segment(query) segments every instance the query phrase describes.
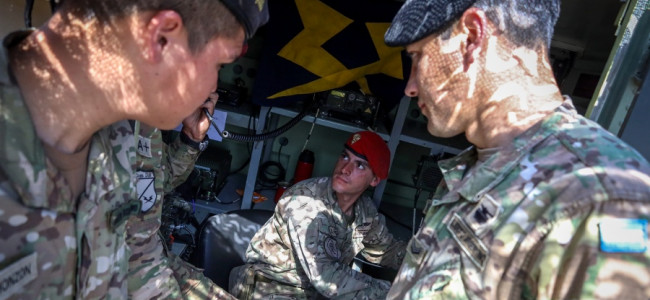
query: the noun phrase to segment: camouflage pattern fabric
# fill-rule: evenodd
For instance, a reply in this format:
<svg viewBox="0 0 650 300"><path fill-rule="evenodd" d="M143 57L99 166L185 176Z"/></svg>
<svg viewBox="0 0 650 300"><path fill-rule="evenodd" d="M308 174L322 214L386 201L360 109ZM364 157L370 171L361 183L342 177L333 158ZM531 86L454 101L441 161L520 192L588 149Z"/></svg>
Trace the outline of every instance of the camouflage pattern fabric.
<svg viewBox="0 0 650 300"><path fill-rule="evenodd" d="M75 233L75 210L76 202L72 198L72 194L62 175L47 159L36 133L18 87L10 80L6 46L2 46L0 52L0 246L0 299L72 298L76 290L77 244ZM31 32L16 33L15 38L20 39ZM3 45L13 44L9 36L3 41Z"/></svg>
<svg viewBox="0 0 650 300"><path fill-rule="evenodd" d="M135 161L135 146L129 122L120 122L107 127L94 134L90 142L88 168L84 192L75 202L62 178L47 161L40 141L37 137L18 87L10 81L7 72L6 48L2 49L2 132L3 146L2 213L0 219L2 238L2 277L11 287L3 293L3 297L22 299L47 298L124 299L127 291L126 280L129 252L125 242L125 227L129 216L138 212L139 204L132 201L128 191L135 191L134 180L131 176ZM14 37L23 38L31 32L27 31L5 38L5 45L12 45Z"/></svg>
<svg viewBox="0 0 650 300"><path fill-rule="evenodd" d="M256 234L251 241L246 254L247 262L254 270L253 278L240 274L232 274L240 280L234 285L233 292L248 289L255 280L252 299L266 299L273 295L290 299L313 298L314 294L322 297L342 299L382 299L390 287L390 283L353 270L350 265L357 253L361 253L368 261L396 269L400 265L405 253L405 244L393 238L385 225L385 218L380 215L371 199L364 195L354 204L354 219L349 222L341 210L332 191L330 177L306 179L287 190L276 206L274 215Z"/></svg>
<svg viewBox="0 0 650 300"><path fill-rule="evenodd" d="M650 254L647 223L650 215L650 166L636 151L593 122L577 114L568 99L552 114L475 168L476 152L472 147L456 157L439 163L444 175L444 180L427 209L423 225L407 246L407 254L388 295L390 299L650 299Z"/></svg>
<svg viewBox="0 0 650 300"><path fill-rule="evenodd" d="M127 222L131 216L137 216L141 211L141 203L136 196L136 142L131 124L125 121L108 126L95 134L90 143L88 169L84 194L77 200L72 199L71 193L63 177L46 157L40 141L37 136L19 89L9 76L6 49L16 39L22 39L32 31L20 31L5 38L0 56L0 197L0 299L126 299L128 295L127 286L127 273L129 269L129 258L137 257L127 245ZM178 291L188 286L207 293L212 297L223 299L230 297L222 290L216 290L201 280L201 274L182 266L174 268L174 282L185 280L192 285L183 284ZM144 229L129 223L130 231ZM145 240L150 231L145 230L140 237ZM187 291L188 298L193 293Z"/></svg>
<svg viewBox="0 0 650 300"><path fill-rule="evenodd" d="M168 147L162 140L161 131L136 122L135 128L139 128L137 152L137 198L141 205L141 212L129 220L127 227L127 242L131 251L129 278L129 298L138 299L223 299L234 298L217 286L198 269L183 261L172 253L168 253L163 245L164 241L158 234L161 224L162 202L164 195L185 181L193 169L194 164L200 152L184 144L177 137Z"/></svg>
<svg viewBox="0 0 650 300"><path fill-rule="evenodd" d="M181 294L183 299L217 299L226 300L230 299L234 300L236 298L204 276L203 269L197 268L187 262L172 254L169 257L171 267L176 280L180 284Z"/></svg>

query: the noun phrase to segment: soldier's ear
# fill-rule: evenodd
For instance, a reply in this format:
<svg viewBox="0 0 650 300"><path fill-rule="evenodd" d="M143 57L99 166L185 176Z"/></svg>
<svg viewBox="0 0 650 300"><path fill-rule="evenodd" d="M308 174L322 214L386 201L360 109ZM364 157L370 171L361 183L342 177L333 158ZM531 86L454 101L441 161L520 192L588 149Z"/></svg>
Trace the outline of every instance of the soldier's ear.
<svg viewBox="0 0 650 300"><path fill-rule="evenodd" d="M484 45L487 32L488 20L485 14L482 10L475 8L470 8L463 13L459 25L462 27L463 31L466 35L465 46L463 50L465 70L469 69L469 65L473 63Z"/></svg>
<svg viewBox="0 0 650 300"><path fill-rule="evenodd" d="M381 178L380 180L376 175L373 175L373 178L371 182L370 181L370 186L375 187L381 182Z"/></svg>
<svg viewBox="0 0 650 300"><path fill-rule="evenodd" d="M149 20L146 25L146 40L145 44L146 48L145 53L147 54L146 57L150 62L156 63L161 61L165 51L173 51L178 49L187 47L187 37L184 31L182 19L177 12L169 10L156 12Z"/></svg>

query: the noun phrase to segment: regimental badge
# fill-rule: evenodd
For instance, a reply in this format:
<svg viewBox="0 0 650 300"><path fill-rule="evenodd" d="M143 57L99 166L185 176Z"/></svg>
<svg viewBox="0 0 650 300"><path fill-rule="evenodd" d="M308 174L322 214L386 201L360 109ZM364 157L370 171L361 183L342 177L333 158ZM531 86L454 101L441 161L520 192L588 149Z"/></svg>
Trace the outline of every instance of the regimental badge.
<svg viewBox="0 0 650 300"><path fill-rule="evenodd" d="M264 9L263 8L265 0L255 0L255 4L257 5L260 12Z"/></svg>
<svg viewBox="0 0 650 300"><path fill-rule="evenodd" d="M341 252L338 248L334 239L328 237L328 238L325 239L324 244L325 252L331 257L337 259L335 260L339 260L341 256Z"/></svg>
<svg viewBox="0 0 650 300"><path fill-rule="evenodd" d="M480 235L486 230L492 227L489 225L493 224L499 215L502 208L501 207L496 200L493 199L489 194L485 194L478 204L470 211L467 215L465 219L466 223L476 235Z"/></svg>
<svg viewBox="0 0 650 300"><path fill-rule="evenodd" d="M351 145L360 140L361 139L361 135L357 133L355 134L354 134L350 143Z"/></svg>
<svg viewBox="0 0 650 300"><path fill-rule="evenodd" d="M474 233L467 224L463 221L459 215L454 214L450 222L447 227L453 237L458 243L460 247L469 257L474 264L481 270L483 270L488 257L488 249L478 237Z"/></svg>
<svg viewBox="0 0 650 300"><path fill-rule="evenodd" d="M154 205L156 201L157 195L155 189L155 177L153 172L149 171L137 171L136 174L137 178L136 183L136 187L138 198L141 203L141 212L146 212L151 209Z"/></svg>

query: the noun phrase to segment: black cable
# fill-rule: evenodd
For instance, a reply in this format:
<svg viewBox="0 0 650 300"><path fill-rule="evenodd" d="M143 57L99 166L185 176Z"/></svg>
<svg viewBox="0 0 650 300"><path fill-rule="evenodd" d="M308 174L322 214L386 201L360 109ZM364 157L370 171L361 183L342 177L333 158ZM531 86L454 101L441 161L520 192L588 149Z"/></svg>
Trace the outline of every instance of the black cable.
<svg viewBox="0 0 650 300"><path fill-rule="evenodd" d="M34 0L26 0L26 3L23 16L25 25L28 29L32 27L32 13L34 5ZM54 0L49 0L50 7L51 11L53 14L58 7L60 1Z"/></svg>
<svg viewBox="0 0 650 300"><path fill-rule="evenodd" d="M31 16L34 4L34 0L27 0L26 3L24 13L24 21L25 25L27 28L31 28L32 26L32 18Z"/></svg>
<svg viewBox="0 0 650 300"><path fill-rule="evenodd" d="M61 1L57 0L51 0L49 1L50 5L50 8L52 13L54 13L58 7Z"/></svg>
<svg viewBox="0 0 650 300"><path fill-rule="evenodd" d="M221 200L218 196L215 196L215 199L218 203L226 205L232 204L239 201L241 198L242 197L236 198L233 200L229 202L225 202Z"/></svg>
<svg viewBox="0 0 650 300"><path fill-rule="evenodd" d="M418 199L420 195L421 191L421 188L418 188L416 191L413 204L412 225L412 235L415 235L416 220L417 206Z"/></svg>
<svg viewBox="0 0 650 300"><path fill-rule="evenodd" d="M278 157L277 161L281 164L282 164L281 159L281 154L283 146L284 145L280 145L278 152Z"/></svg>
<svg viewBox="0 0 650 300"><path fill-rule="evenodd" d="M246 147L247 150L249 155L245 162L239 167L236 169L232 171L230 171L226 177L228 177L234 174L236 174L243 170L246 166L248 166L251 160L252 154L252 145L249 143ZM251 129L251 125L254 129L255 127L255 123L251 121L256 117L251 113L248 120L247 129L250 133Z"/></svg>
<svg viewBox="0 0 650 300"><path fill-rule="evenodd" d="M312 106L319 104L313 101L311 105L306 105L302 111L296 116L282 126L270 132L260 134L246 135L238 134L229 132L225 130L221 131L215 123L213 122L212 117L206 109L204 109L206 115L207 115L213 126L222 137L222 138L227 139L244 142L255 142L264 140L276 137L284 133L291 128L297 124L311 110Z"/></svg>
<svg viewBox="0 0 650 300"><path fill-rule="evenodd" d="M251 159L250 154L249 156L245 162L239 167L235 170L230 172L228 175L228 176L239 173L242 170L249 164Z"/></svg>

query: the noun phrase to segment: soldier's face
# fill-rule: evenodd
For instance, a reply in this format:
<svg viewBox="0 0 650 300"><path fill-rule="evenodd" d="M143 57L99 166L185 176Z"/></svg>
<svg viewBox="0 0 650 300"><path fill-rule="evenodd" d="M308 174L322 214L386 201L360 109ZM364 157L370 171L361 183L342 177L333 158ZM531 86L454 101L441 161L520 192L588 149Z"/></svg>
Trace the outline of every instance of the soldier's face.
<svg viewBox="0 0 650 300"><path fill-rule="evenodd" d="M370 186L376 186L380 181L374 174L367 161L355 155L347 149L344 149L339 158L335 166L332 178L332 189L339 194L354 195L359 195L365 191Z"/></svg>
<svg viewBox="0 0 650 300"><path fill-rule="evenodd" d="M412 60L412 67L405 91L406 96L418 98L418 106L423 114L428 120L427 129L432 135L442 137L449 137L465 132L468 118L471 114L468 101L469 85L472 82L464 69L462 48L464 35L452 33L451 37L443 38L438 35L432 35L405 47Z"/></svg>
<svg viewBox="0 0 650 300"><path fill-rule="evenodd" d="M168 129L176 127L182 120L198 109L217 87L218 75L222 65L230 63L239 57L242 51L244 39L243 28L238 36L234 38L217 37L212 40L199 52L195 54L186 49L179 49L171 52L168 59L169 70L175 70L166 73L160 88L156 95L158 99L151 97L148 107L153 113L147 114L154 117L150 124L162 129Z"/></svg>

